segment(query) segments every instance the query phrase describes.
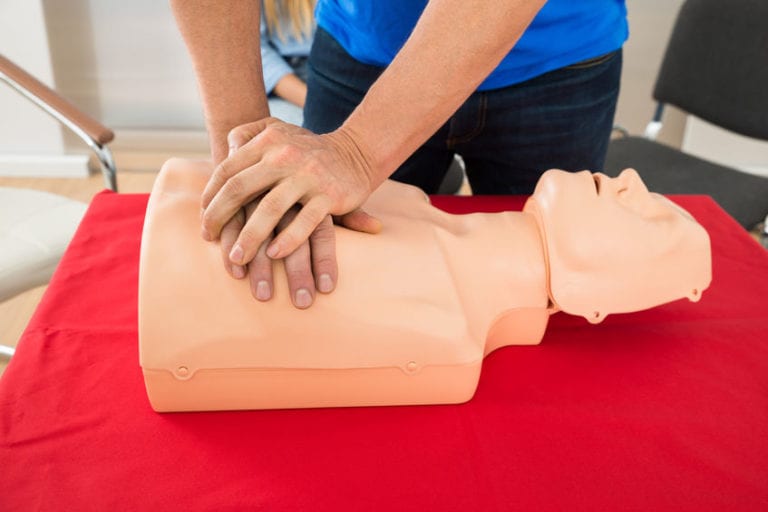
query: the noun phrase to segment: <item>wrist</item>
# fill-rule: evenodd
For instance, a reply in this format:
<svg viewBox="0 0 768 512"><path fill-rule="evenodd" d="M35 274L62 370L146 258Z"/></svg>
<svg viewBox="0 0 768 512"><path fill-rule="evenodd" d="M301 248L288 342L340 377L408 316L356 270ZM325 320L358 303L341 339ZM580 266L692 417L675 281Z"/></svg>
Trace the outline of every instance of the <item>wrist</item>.
<svg viewBox="0 0 768 512"><path fill-rule="evenodd" d="M227 157L229 152L229 147L228 138L230 131L239 126L269 117L269 113L268 109L257 109L252 116L240 116L236 119L230 118L223 118L219 120L207 118L206 123L211 152L214 164L217 165Z"/></svg>
<svg viewBox="0 0 768 512"><path fill-rule="evenodd" d="M385 180L388 175L381 172L376 163L373 153L365 142L353 131L343 126L334 131L320 136L331 142L347 160L349 167L353 173L353 177L360 185L364 190L366 197L371 193Z"/></svg>
<svg viewBox="0 0 768 512"><path fill-rule="evenodd" d="M208 130L208 137L211 155L214 165L217 165L223 161L228 155L227 131L213 130L215 129L209 127Z"/></svg>

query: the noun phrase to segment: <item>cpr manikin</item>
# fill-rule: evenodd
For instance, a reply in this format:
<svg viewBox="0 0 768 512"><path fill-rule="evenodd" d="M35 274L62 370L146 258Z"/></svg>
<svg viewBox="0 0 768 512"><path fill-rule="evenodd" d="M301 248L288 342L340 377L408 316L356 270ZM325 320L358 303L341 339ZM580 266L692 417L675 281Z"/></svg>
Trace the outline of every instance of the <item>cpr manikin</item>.
<svg viewBox="0 0 768 512"><path fill-rule="evenodd" d="M383 222L383 232L373 236L336 227L339 279L335 292L318 296L311 309L298 310L291 303L281 262L275 263L274 296L268 303L254 300L247 280L235 280L223 270L219 246L200 237L200 195L212 170L211 163L173 159L163 167L150 198L142 241L139 296L140 358L150 402L156 411L173 411L447 403L465 402L475 393L483 357L501 346L539 343L551 313L561 310L599 323L607 314L636 311L681 298L697 301L711 279L709 238L703 228L686 212L663 197L649 193L634 170L626 170L616 179L585 171L574 173L552 170L544 174L523 212L453 215L435 209L417 188L386 181L370 198L364 208Z"/></svg>

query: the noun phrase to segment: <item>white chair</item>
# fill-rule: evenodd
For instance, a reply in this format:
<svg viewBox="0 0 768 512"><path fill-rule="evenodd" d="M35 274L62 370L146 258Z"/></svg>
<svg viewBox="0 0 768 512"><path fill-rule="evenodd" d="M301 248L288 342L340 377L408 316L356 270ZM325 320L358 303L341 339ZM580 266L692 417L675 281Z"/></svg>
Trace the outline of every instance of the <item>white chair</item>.
<svg viewBox="0 0 768 512"><path fill-rule="evenodd" d="M20 293L48 282L85 212L87 205L55 194L27 189L0 187L0 303ZM107 187L113 191L117 189L115 164L107 144L114 139L113 132L92 118L5 57L0 54L0 79L74 132L94 151L100 163ZM0 345L0 356L12 356L15 351L12 347Z"/></svg>

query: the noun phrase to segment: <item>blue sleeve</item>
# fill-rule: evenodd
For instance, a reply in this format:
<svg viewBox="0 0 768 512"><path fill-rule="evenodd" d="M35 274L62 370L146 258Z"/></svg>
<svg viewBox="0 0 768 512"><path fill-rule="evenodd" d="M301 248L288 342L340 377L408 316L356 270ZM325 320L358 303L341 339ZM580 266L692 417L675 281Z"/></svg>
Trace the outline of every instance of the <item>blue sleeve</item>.
<svg viewBox="0 0 768 512"><path fill-rule="evenodd" d="M260 25L261 55L264 82L265 84L266 93L269 95L282 77L293 72L292 68L286 62L273 45L270 40L270 38L264 18L262 17Z"/></svg>

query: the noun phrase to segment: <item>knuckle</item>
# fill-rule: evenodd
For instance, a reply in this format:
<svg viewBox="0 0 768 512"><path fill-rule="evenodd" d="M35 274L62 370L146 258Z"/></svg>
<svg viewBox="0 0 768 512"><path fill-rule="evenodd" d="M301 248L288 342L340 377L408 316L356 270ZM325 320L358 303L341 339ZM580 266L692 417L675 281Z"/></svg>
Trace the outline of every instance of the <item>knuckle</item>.
<svg viewBox="0 0 768 512"><path fill-rule="evenodd" d="M296 285L300 286L312 282L312 276L311 271L308 265L304 264L302 265L290 266L286 266L286 274L289 279Z"/></svg>
<svg viewBox="0 0 768 512"><path fill-rule="evenodd" d="M284 144L277 148L271 158L271 159L274 164L281 165L289 165L294 164L300 160L302 153L298 147L292 144Z"/></svg>
<svg viewBox="0 0 768 512"><path fill-rule="evenodd" d="M249 264L249 268L253 277L261 279L267 279L271 280L272 260L265 255L260 250Z"/></svg>
<svg viewBox="0 0 768 512"><path fill-rule="evenodd" d="M261 142L268 144L272 144L278 141L280 137L280 131L275 124L267 124L258 136Z"/></svg>
<svg viewBox="0 0 768 512"><path fill-rule="evenodd" d="M228 196L233 196L238 198L242 196L245 192L246 186L246 180L242 175L238 174L229 178L226 182L222 188L223 193L224 193Z"/></svg>
<svg viewBox="0 0 768 512"><path fill-rule="evenodd" d="M225 160L220 163L219 164L214 171L211 180L220 185L226 181L233 173L233 167L230 161Z"/></svg>
<svg viewBox="0 0 768 512"><path fill-rule="evenodd" d="M247 142L251 138L250 131L245 126L241 125L230 130L227 137L228 142L230 146L235 145L240 146Z"/></svg>
<svg viewBox="0 0 768 512"><path fill-rule="evenodd" d="M324 233L332 232L331 226L324 222L328 214L327 208L319 201L313 201L306 205L301 211L298 219L304 228L309 232L314 232L319 230L321 234Z"/></svg>
<svg viewBox="0 0 768 512"><path fill-rule="evenodd" d="M314 266L318 269L318 273L322 273L322 271L327 270L336 269L336 261L332 254L329 254L313 252L312 258Z"/></svg>
<svg viewBox="0 0 768 512"><path fill-rule="evenodd" d="M335 232L333 224L330 220L330 216L326 216L317 226L310 237L313 241L322 242L335 239Z"/></svg>
<svg viewBox="0 0 768 512"><path fill-rule="evenodd" d="M283 215L284 209L280 200L275 194L268 194L262 198L258 205L257 209L269 217L274 219Z"/></svg>
<svg viewBox="0 0 768 512"><path fill-rule="evenodd" d="M286 265L286 276L290 283L292 288L313 288L314 283L310 266L307 261L301 264L293 265L292 266Z"/></svg>

